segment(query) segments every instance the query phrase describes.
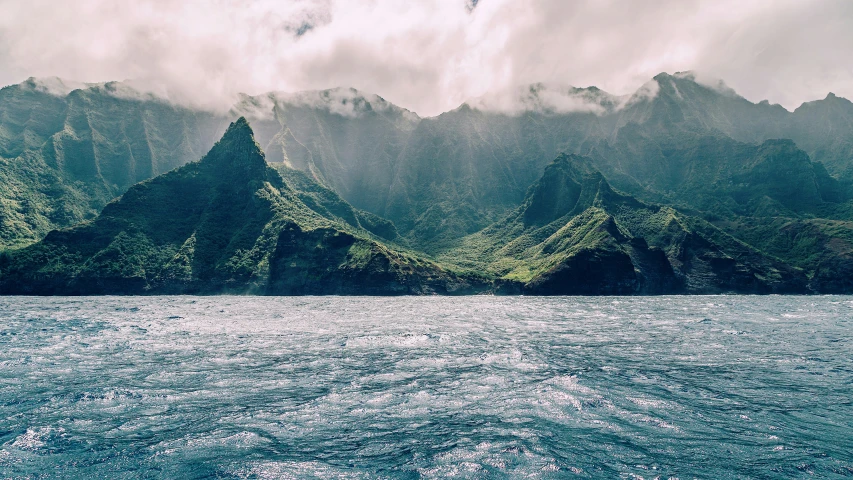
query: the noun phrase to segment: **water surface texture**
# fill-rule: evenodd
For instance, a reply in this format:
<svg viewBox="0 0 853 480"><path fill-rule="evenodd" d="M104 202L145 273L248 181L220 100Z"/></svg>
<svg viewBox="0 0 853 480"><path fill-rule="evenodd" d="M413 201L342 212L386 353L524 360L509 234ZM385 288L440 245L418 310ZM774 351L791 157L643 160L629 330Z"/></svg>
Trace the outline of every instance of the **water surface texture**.
<svg viewBox="0 0 853 480"><path fill-rule="evenodd" d="M718 297L530 298L519 297L409 298L108 297L96 298L0 298L0 477L59 478L687 478L853 478L853 300L849 297Z"/></svg>

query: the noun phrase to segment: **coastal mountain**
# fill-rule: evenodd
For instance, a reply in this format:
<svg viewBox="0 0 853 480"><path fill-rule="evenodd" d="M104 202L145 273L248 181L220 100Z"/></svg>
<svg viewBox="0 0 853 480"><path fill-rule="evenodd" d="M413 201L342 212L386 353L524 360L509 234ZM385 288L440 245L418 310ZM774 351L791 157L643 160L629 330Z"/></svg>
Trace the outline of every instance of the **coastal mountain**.
<svg viewBox="0 0 853 480"><path fill-rule="evenodd" d="M304 172L356 207L393 221L401 235L420 248L437 254L457 239L486 227L517 206L549 161L561 153L587 154L615 187L651 201L675 202L659 184L703 164L696 154L709 146L725 159L734 151L760 145L767 140L789 139L849 192L852 181L844 171L853 163L853 103L832 95L789 112L777 105L750 102L722 84L702 83L690 72L658 75L632 95L618 98L593 87L583 89L539 84L474 100L438 117L423 119L375 95L344 88L291 94L277 93L241 98L227 116L180 108L119 82L54 89L49 81L33 79L0 90L0 174L3 180L0 245L17 247L35 241L52 228L69 226L95 215L103 205L135 183L200 157L222 133L230 120L244 114L255 126L256 136L270 163L281 163ZM655 171L642 169L661 160L672 166L658 178Z"/></svg>
<svg viewBox="0 0 853 480"><path fill-rule="evenodd" d="M439 258L471 268L484 264L488 272L508 282L518 283L521 292L531 294L651 294L674 293L806 293L807 278L804 272L766 255L728 235L707 222L681 213L669 207L650 205L613 190L601 174L591 166L588 158L563 154L547 167L541 179L531 186L523 203L504 219L473 235L463 238L459 245Z"/></svg>
<svg viewBox="0 0 853 480"><path fill-rule="evenodd" d="M70 226L94 217L106 203L125 192L130 186L198 158L212 145L227 123L206 113L191 111L139 93L128 86L117 82L68 88L58 79L30 80L0 89L0 248L22 246L43 238L51 229Z"/></svg>
<svg viewBox="0 0 853 480"><path fill-rule="evenodd" d="M527 189L541 174L542 170L559 152L583 152L607 133L602 117L591 111L560 113L537 112L514 114L479 110L464 105L458 109L420 122L409 138L397 162L394 178L385 207L380 214L393 221L404 236L431 253L438 253L457 238L477 231L496 221L521 202Z"/></svg>
<svg viewBox="0 0 853 480"><path fill-rule="evenodd" d="M33 79L0 90L0 249L15 252L41 239L50 240L74 225L111 213L110 201L145 181L199 158L220 137L233 118L248 117L267 163L299 204L329 222L390 248L423 259L429 256L501 279L501 288L533 290L537 278L497 267L514 263L513 255L474 261L469 247L481 240L491 246L521 238L538 245L565 225L559 246L524 251L537 273L558 259L550 254L587 246L585 239L564 236L587 228L600 234L601 247L626 254L640 275L626 291L649 292L680 288L684 291L785 291L789 287L775 282L772 271L788 272L775 261L805 275L810 291L853 292L853 283L840 280L853 268L853 104L832 94L792 111L765 102L751 103L720 82L710 82L688 72L658 75L631 95L616 97L598 89L535 84L473 100L437 117L422 118L375 95L347 88L241 97L228 114L216 114L179 107L120 82L73 86L58 80ZM679 267L672 243L655 238L654 227L671 213L691 239L698 235L724 255L743 261L742 267L769 281L752 285L690 281L697 276ZM530 196L532 185L542 189L553 172L552 159L564 155L584 155L583 164L606 182L611 204L589 204L569 217L562 197ZM657 255L664 251L675 280L642 267L640 259ZM620 216L617 198L631 198L649 228ZM559 214L555 225L531 223L531 219ZM508 221L529 202L534 202L520 223ZM732 246L743 246L748 253L735 254ZM510 229L498 235L497 225ZM146 288L159 286L155 277Z"/></svg>
<svg viewBox="0 0 853 480"><path fill-rule="evenodd" d="M385 243L368 228L388 238L396 235L391 225L347 206L332 193L297 175L288 175L289 182L267 164L246 120L241 118L229 126L224 135L201 160L132 186L123 196L107 205L96 219L68 229L53 231L37 244L4 255L0 264L0 292L8 294L213 293L310 294L369 294L466 293L486 289L488 285L475 277L464 277L409 252Z"/></svg>
<svg viewBox="0 0 853 480"><path fill-rule="evenodd" d="M804 103L794 111L789 124L779 137L790 138L807 151L814 161L820 162L825 165L830 173L837 176L846 183L853 183L853 102L830 93L824 99Z"/></svg>

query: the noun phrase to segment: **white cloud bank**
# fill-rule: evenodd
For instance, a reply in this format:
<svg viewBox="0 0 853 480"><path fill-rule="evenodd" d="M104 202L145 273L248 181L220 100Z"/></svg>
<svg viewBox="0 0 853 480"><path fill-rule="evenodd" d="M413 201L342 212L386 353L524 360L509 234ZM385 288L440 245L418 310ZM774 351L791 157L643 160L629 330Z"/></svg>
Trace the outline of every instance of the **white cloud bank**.
<svg viewBox="0 0 853 480"><path fill-rule="evenodd" d="M659 72L693 70L721 79L750 100L767 99L790 108L832 92L853 99L853 2L846 0L624 0L480 0L473 10L467 0L125 0L3 0L0 4L0 84L17 83L30 76L67 78L87 83L129 79L155 93L183 103L210 108L229 108L241 92L255 95L270 91L317 90L341 86L372 92L424 116L453 109L466 100L539 82L550 85L597 86L616 95L631 93Z"/></svg>

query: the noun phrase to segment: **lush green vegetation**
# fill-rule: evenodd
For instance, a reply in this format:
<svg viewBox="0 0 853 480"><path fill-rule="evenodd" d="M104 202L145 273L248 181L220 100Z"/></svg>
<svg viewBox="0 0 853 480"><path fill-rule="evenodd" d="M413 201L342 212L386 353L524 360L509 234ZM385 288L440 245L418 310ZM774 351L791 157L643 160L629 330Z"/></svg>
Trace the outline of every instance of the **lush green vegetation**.
<svg viewBox="0 0 853 480"><path fill-rule="evenodd" d="M294 96L244 97L226 117L183 109L110 82L56 95L35 79L0 90L0 251L0 283L35 292L169 291L331 292L456 292L485 290L538 293L780 292L853 292L853 178L853 103L832 95L789 112L778 106L751 103L727 89L699 84L688 74L656 76L657 94L620 101L592 88L574 92L600 104L596 112L541 109L501 113L466 106L426 120L378 98L345 88ZM201 157L236 114L249 114L255 132L241 121L199 162L186 163Z"/></svg>
<svg viewBox="0 0 853 480"><path fill-rule="evenodd" d="M198 158L210 147L228 123L211 115L180 108L134 92L118 82L75 90L63 97L50 92L37 80L31 79L26 82L0 89L0 248L22 246L40 239L54 228L70 226L95 217L104 205L134 184Z"/></svg>
<svg viewBox="0 0 853 480"><path fill-rule="evenodd" d="M586 293L590 290L607 293L653 293L672 292L711 293L731 291L764 293L771 292L805 292L807 287L804 273L737 240L704 220L682 214L671 208L647 204L612 190L602 175L591 167L587 158L576 156L561 156L547 168L543 177L530 190L523 204L503 220L477 233L462 239L457 247L440 256L440 260L458 263L469 268L484 264L492 275L523 284L522 290L532 293ZM609 276L595 276L600 271L610 272Z"/></svg>

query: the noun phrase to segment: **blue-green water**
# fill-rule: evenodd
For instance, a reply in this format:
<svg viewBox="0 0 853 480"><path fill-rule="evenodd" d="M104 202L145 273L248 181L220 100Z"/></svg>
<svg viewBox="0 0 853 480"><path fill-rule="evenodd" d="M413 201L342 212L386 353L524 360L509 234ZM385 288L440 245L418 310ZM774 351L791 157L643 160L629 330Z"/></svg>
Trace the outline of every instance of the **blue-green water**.
<svg viewBox="0 0 853 480"><path fill-rule="evenodd" d="M213 297L0 298L0 477L61 478L661 478L812 478L853 477L853 297L716 297L600 298L291 298Z"/></svg>

